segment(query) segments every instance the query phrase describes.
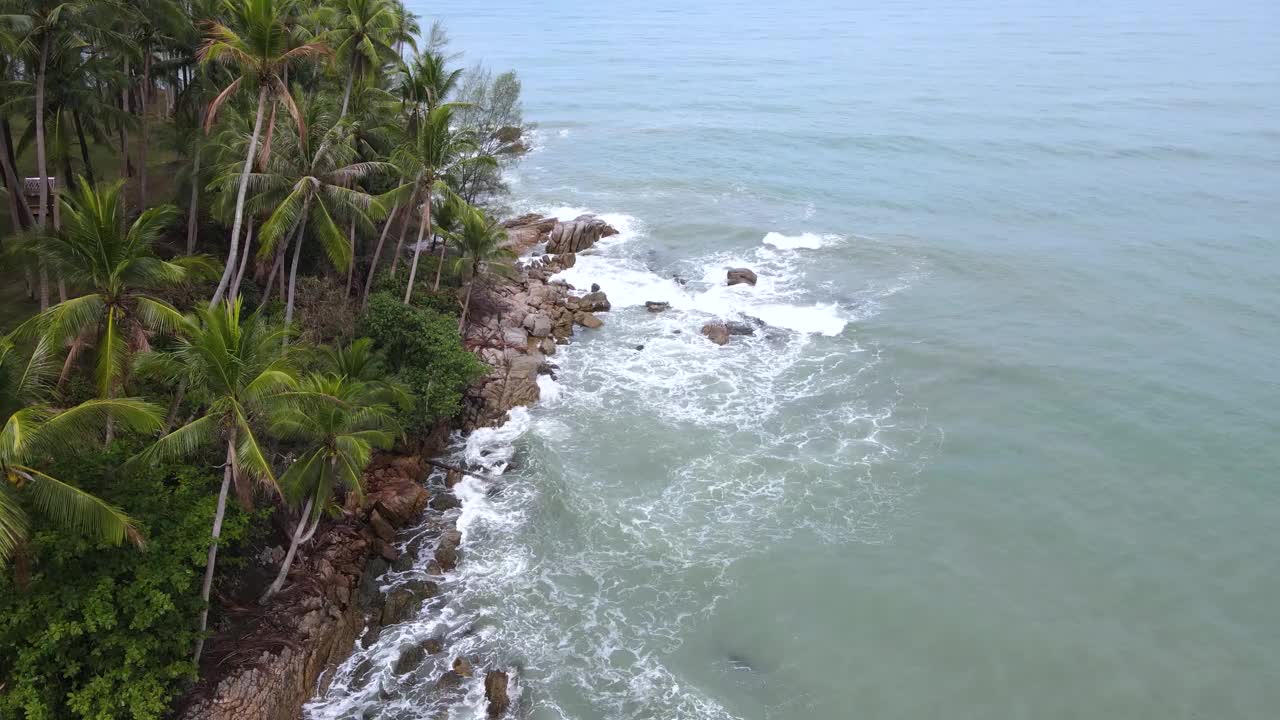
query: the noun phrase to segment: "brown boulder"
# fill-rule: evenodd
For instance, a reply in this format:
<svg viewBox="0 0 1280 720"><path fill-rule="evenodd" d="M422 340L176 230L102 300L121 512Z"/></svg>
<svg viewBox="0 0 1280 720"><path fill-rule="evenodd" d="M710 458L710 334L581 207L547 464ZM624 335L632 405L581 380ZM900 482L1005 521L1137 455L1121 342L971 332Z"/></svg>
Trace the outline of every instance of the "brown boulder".
<svg viewBox="0 0 1280 720"><path fill-rule="evenodd" d="M594 245L600 238L617 234L617 230L599 218L591 215L583 215L572 221L559 223L551 230L547 244L547 252L554 254L579 252Z"/></svg>
<svg viewBox="0 0 1280 720"><path fill-rule="evenodd" d="M461 532L455 529L451 529L442 533L435 551L434 556L440 567L445 572L453 570L458 564L458 549L462 539Z"/></svg>
<svg viewBox="0 0 1280 720"><path fill-rule="evenodd" d="M473 672L471 664L465 657L460 656L454 659L452 666L452 671L463 677L468 677L472 676Z"/></svg>
<svg viewBox="0 0 1280 720"><path fill-rule="evenodd" d="M652 313L664 312L670 308L670 303L663 301L646 301L645 304L646 310Z"/></svg>
<svg viewBox="0 0 1280 720"><path fill-rule="evenodd" d="M592 312L608 312L611 308L611 304L604 292L597 290L596 289L578 299L578 305L580 309Z"/></svg>
<svg viewBox="0 0 1280 720"><path fill-rule="evenodd" d="M384 541L388 543L394 541L396 534L394 529L387 520L382 517L377 510L373 510L370 516L370 526L376 535Z"/></svg>
<svg viewBox="0 0 1280 720"><path fill-rule="evenodd" d="M724 324L719 322L707 322L701 329L702 334L714 343L718 345L724 345L728 343L730 333Z"/></svg>
<svg viewBox="0 0 1280 720"><path fill-rule="evenodd" d="M747 268L734 268L727 271L727 285L743 284L756 285L757 279L756 273Z"/></svg>
<svg viewBox="0 0 1280 720"><path fill-rule="evenodd" d="M487 710L489 717L499 717L510 707L510 699L508 694L509 680L507 673L503 671L494 670L487 673L485 679L485 695L488 703Z"/></svg>
<svg viewBox="0 0 1280 720"><path fill-rule="evenodd" d="M590 312L577 312L574 317L574 322L589 329L597 329L603 326L604 322Z"/></svg>

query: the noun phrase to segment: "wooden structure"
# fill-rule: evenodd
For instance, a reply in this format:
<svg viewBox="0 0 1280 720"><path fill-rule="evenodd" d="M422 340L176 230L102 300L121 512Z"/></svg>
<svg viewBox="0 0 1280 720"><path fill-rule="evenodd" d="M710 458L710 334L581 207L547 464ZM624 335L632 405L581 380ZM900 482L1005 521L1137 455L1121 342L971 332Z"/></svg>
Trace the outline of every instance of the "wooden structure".
<svg viewBox="0 0 1280 720"><path fill-rule="evenodd" d="M23 184L23 193L27 206L33 217L38 217L40 209L40 189L41 177L26 177ZM48 212L52 214L55 198L55 192L58 186L57 178L52 176L44 179L48 186L47 207Z"/></svg>

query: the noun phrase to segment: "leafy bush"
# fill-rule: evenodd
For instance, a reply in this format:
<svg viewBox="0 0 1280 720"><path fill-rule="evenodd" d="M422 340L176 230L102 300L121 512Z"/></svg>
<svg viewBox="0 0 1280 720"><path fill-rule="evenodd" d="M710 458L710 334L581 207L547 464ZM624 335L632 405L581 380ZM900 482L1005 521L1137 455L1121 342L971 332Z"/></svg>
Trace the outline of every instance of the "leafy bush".
<svg viewBox="0 0 1280 720"><path fill-rule="evenodd" d="M355 324L358 300L346 295L344 282L329 276L299 277L296 290L296 312L295 319L303 340L317 344L333 342L345 343L351 340Z"/></svg>
<svg viewBox="0 0 1280 720"><path fill-rule="evenodd" d="M362 320L361 333L371 338L387 359L387 363L399 381L406 385L414 399L412 407L405 412L400 422L409 433L424 434L436 420L454 415L459 411L461 399L467 385L485 371L485 366L473 355L463 348L455 317L427 308L403 304L400 298L389 292L378 292L371 296L369 306Z"/></svg>
<svg viewBox="0 0 1280 720"><path fill-rule="evenodd" d="M451 275L448 266L442 279L442 290L433 292L431 288L434 280L435 269L439 261L438 257L423 254L410 303L415 306L430 309L439 313L456 317L460 314L461 306L456 287L450 287L451 283L456 285L456 276ZM408 264L403 264L394 275L388 272L381 273L375 279L374 288L375 292L386 292L396 298L402 298L409 274Z"/></svg>
<svg viewBox="0 0 1280 720"><path fill-rule="evenodd" d="M70 531L47 530L36 533L31 549L32 573L25 588L11 576L0 577L0 717L33 720L60 718L161 718L183 681L194 679L195 669L190 661L200 607L199 585L206 557L219 477L207 468L183 466L123 478L114 473L127 455L121 452L93 453L65 460L57 470L58 477L77 478L83 488L108 499L130 512L148 541L145 549L100 546ZM223 528L223 548L231 548L246 535L252 516L230 506Z"/></svg>

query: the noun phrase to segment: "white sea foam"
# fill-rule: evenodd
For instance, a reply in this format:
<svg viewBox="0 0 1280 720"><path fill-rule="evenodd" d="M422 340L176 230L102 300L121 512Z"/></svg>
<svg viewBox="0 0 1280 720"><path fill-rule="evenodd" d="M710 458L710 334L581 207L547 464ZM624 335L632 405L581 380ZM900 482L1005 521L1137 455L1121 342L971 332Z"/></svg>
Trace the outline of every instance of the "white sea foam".
<svg viewBox="0 0 1280 720"><path fill-rule="evenodd" d="M761 241L767 245L786 250L805 249L819 249L841 239L839 235L820 235L809 232L805 232L798 235L787 235L777 232L768 232Z"/></svg>
<svg viewBox="0 0 1280 720"><path fill-rule="evenodd" d="M514 668L512 694L545 718L605 717L632 720L654 717L730 720L736 717L711 693L692 683L668 660L717 618L717 608L733 595L731 576L749 549L784 540L803 528L826 542L877 541L882 518L903 493L871 470L882 460L908 455L919 432L899 416L894 387L878 394L889 402L863 397L880 357L874 346L861 347L845 329L907 283L894 280L858 294L858 305L835 303L806 280L817 249L840 242L833 236L768 236L758 247L705 255L686 264L684 285L648 266L644 224L624 213L603 213L620 232L579 255L576 266L558 276L582 290L597 281L614 305L603 330L582 335L556 355L561 381L539 377L542 403L534 409L516 408L502 426L477 430L456 446L452 460L498 478L494 483L467 477L454 488L462 504L456 523L464 535L464 560L442 583L449 605L428 608L406 623L383 630L377 642L342 665L330 690L307 709L311 719L361 717L379 720L436 713L430 690L453 656L466 655L489 667ZM600 435L621 433L633 450L651 446L648 474L660 483L629 476L622 487ZM734 337L730 347L715 346L697 333L703 322L716 318L764 322L754 336ZM445 637L450 650L399 678L391 671L402 651L430 637ZM482 673L464 683L464 702L441 715L455 719L484 717ZM759 274L757 286L726 286L725 270L737 266L753 267ZM535 208L567 220L589 212L587 207ZM639 307L648 299L670 302L671 310L651 315ZM704 440L751 450L738 453L718 452ZM357 671L366 660L377 670L362 676Z"/></svg>

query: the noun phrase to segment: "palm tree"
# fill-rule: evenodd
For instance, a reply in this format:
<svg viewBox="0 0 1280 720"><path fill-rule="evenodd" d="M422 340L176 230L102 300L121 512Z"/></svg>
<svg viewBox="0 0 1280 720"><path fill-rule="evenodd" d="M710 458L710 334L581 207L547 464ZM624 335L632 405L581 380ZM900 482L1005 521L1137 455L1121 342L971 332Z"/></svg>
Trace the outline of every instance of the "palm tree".
<svg viewBox="0 0 1280 720"><path fill-rule="evenodd" d="M403 386L396 382L388 380L389 374L384 365L380 354L374 350L373 341L369 338L357 338L347 345L325 345L320 348L321 363L329 373L345 377L352 381L362 383L370 400L386 404L402 405L411 402L411 398Z"/></svg>
<svg viewBox="0 0 1280 720"><path fill-rule="evenodd" d="M459 333L465 333L470 300L476 281L486 273L499 274L509 276L514 272L513 262L516 255L507 247L508 239L506 231L497 221L487 217L477 208L465 207L462 217L460 231L446 234L460 252L455 261L455 272L464 277L466 286L465 297L459 323Z"/></svg>
<svg viewBox="0 0 1280 720"><path fill-rule="evenodd" d="M314 42L295 44L284 22L294 4L294 0L226 0L225 10L229 17L229 24L213 21L207 24L206 38L197 54L202 63L222 63L234 68L239 75L210 102L205 124L206 131L211 127L221 106L247 81L257 83L259 89L255 113L254 127L241 172L235 207L228 259L210 307L217 305L227 290L239 258L239 239L248 180L261 132L268 98L282 102L298 124L300 134L305 132L296 105L281 75L291 60L311 57L328 52L324 45Z"/></svg>
<svg viewBox="0 0 1280 720"><path fill-rule="evenodd" d="M283 408L283 397L298 385L292 362L282 343L287 329L269 324L258 312L243 318L240 300L197 310L195 316L184 318L177 345L172 351L151 353L139 359L139 369L172 382L184 382L204 411L198 417L161 438L128 462L125 470L137 463L167 462L184 458L205 447L218 446L225 449L225 461L201 593L205 604L200 620L201 638L197 641L194 662L199 663L207 627L208 605L228 493L233 484L245 504L253 496L249 481L255 481L278 492L278 484L255 433L255 427L272 423Z"/></svg>
<svg viewBox="0 0 1280 720"><path fill-rule="evenodd" d="M301 505L297 526L292 534L290 545L277 576L259 601L264 604L283 587L299 545L310 540L316 531L325 510L330 504L336 488L341 487L358 496L362 494L361 477L374 448L388 448L399 434L391 417L392 408L373 399L373 390L363 382L345 375L331 374L315 374L304 380L300 387L302 400L278 416L271 427L272 434L283 439L299 442L303 449L280 480L289 504L295 507Z"/></svg>
<svg viewBox="0 0 1280 720"><path fill-rule="evenodd" d="M346 117L353 85L357 79L363 79L381 68L385 64L399 62L399 55L393 47L398 18L395 9L389 0L337 0L332 7L333 16L325 23L332 27L328 40L336 55L339 63L348 69L339 117L340 121Z"/></svg>
<svg viewBox="0 0 1280 720"><path fill-rule="evenodd" d="M416 50L417 46L416 37L422 31L416 17L400 0L391 0L393 21L389 39L395 43L395 51L397 56L402 58L405 43Z"/></svg>
<svg viewBox="0 0 1280 720"><path fill-rule="evenodd" d="M80 450L98 433L107 416L114 417L132 430L150 432L160 428L160 408L136 399L91 400L71 408L58 409L45 402L57 364L48 342L40 341L25 360L10 337L0 339L0 478L0 569L27 542L32 524L20 496L26 495L41 517L62 526L83 532L101 542L118 545L127 539L140 546L143 540L128 516L116 507L39 469L38 465L52 457Z"/></svg>
<svg viewBox="0 0 1280 720"><path fill-rule="evenodd" d="M393 161L401 168L402 176L416 178L406 190L412 205L415 198L422 197L423 212L403 303L408 304L411 298L426 227L430 225L432 193L438 179L462 164L477 162L493 162L492 158L474 155L478 145L473 134L466 130L453 127L451 123L454 105L446 103L431 110L418 125L414 134L393 154ZM439 278L438 272L434 289L438 290Z"/></svg>
<svg viewBox="0 0 1280 720"><path fill-rule="evenodd" d="M349 186L368 175L394 171L394 166L380 162L361 162L356 159L354 150L344 138L343 128L334 124L317 101L303 104L307 119L317 132L308 134L286 132L282 140L287 149L273 155L266 172L253 174L251 183L259 194L254 202L271 212L260 231L260 257L270 257L280 240L292 245L293 253L289 273L285 323L292 323L297 272L308 229L318 238L330 262L339 270L345 270L352 261L350 243L338 224L354 223L361 231L371 232L372 220L383 216L383 206L367 193Z"/></svg>
<svg viewBox="0 0 1280 720"><path fill-rule="evenodd" d="M190 256L167 261L156 257L152 248L176 212L172 206L160 206L147 210L126 228L126 210L120 181L95 189L81 177L75 193L65 196L62 205L62 231L39 240L36 250L73 285L89 292L60 303L35 316L19 329L25 333L35 331L56 343L71 342L60 381L64 380L84 348L93 348L96 354L95 377L100 397L111 398L126 372L130 353L148 348L147 331L171 331L182 323L182 314L169 303L144 293L144 289L168 287L217 271L206 256ZM108 422L108 443L112 433Z"/></svg>

